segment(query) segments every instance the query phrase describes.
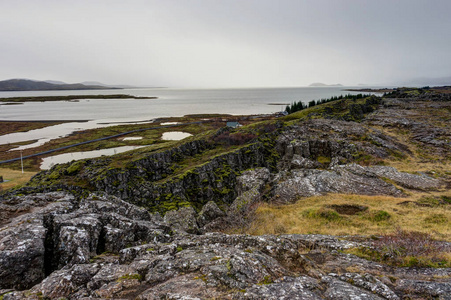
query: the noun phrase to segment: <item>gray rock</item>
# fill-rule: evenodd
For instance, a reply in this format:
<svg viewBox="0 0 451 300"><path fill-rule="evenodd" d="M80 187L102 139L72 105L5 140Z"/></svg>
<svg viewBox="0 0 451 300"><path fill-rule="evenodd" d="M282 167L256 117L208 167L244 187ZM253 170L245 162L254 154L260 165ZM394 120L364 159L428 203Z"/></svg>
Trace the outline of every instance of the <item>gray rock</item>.
<svg viewBox="0 0 451 300"><path fill-rule="evenodd" d="M166 213L164 217L164 221L170 226L177 230L184 232L195 234L199 233L199 227L197 223L197 215L195 211L192 207L184 207L174 211L170 211Z"/></svg>
<svg viewBox="0 0 451 300"><path fill-rule="evenodd" d="M0 262L2 266L0 270L0 288L9 287L20 289L28 288L39 282L53 271L81 263L89 263L92 257L104 251L118 251L126 246L151 241L164 241L168 239L169 228L162 224L156 224L150 221L151 217L146 211L113 197L93 196L78 202L70 195L62 193L52 193L24 197L25 204L20 202L17 198L1 203L12 211L16 207L24 207L30 212L11 219L0 231Z"/></svg>
<svg viewBox="0 0 451 300"><path fill-rule="evenodd" d="M266 168L257 168L250 170L244 171L237 179L237 183L236 187L238 195L241 195L246 192L250 190L255 188L260 191L262 190L265 184L269 181L270 177L270 171Z"/></svg>
<svg viewBox="0 0 451 300"><path fill-rule="evenodd" d="M322 282L327 285L327 289L324 295L326 299L336 300L380 300L385 299L376 295L371 292L342 281L333 278L333 277L326 276L322 278Z"/></svg>
<svg viewBox="0 0 451 300"><path fill-rule="evenodd" d="M46 244L49 232L48 224L45 220L45 216L50 216L53 214L64 213L71 209L73 197L59 193L55 193L47 195L26 196L25 199L26 204L18 203L20 199L14 198L10 201L3 202L4 207L8 206L8 210L12 211L16 205L20 208L26 207L26 211L33 209L33 213L24 214L9 220L7 224L0 231L0 288L12 288L23 289L28 288L42 280L48 271L47 267L51 258L46 248ZM59 202L51 203L48 202L52 197ZM43 207L44 203L49 205Z"/></svg>
<svg viewBox="0 0 451 300"><path fill-rule="evenodd" d="M201 228L202 227L203 227L209 223L217 219L218 218L225 217L226 214L219 208L215 202L211 201L204 205L202 209L199 213L197 218L197 222Z"/></svg>
<svg viewBox="0 0 451 300"><path fill-rule="evenodd" d="M300 197L305 197L319 195L327 193L341 193L371 195L386 195L401 196L404 194L391 184L387 183L365 167L354 164L342 165L335 167L331 170L294 170L282 177L275 179L279 181L274 190L274 196L273 200L279 202L290 202L296 200Z"/></svg>
<svg viewBox="0 0 451 300"><path fill-rule="evenodd" d="M235 294L235 299L277 299L292 300L290 299L309 300L324 299L321 294L321 287L315 279L305 276L301 276L296 278L288 277L283 277L274 281L273 283L269 283L258 285L254 285L240 293Z"/></svg>
<svg viewBox="0 0 451 300"><path fill-rule="evenodd" d="M440 180L430 177L424 174L418 174L420 175L406 173L397 171L394 167L381 166L373 166L366 169L371 172L380 177L387 178L402 186L406 188L412 189L423 190L435 190L441 187L443 184Z"/></svg>
<svg viewBox="0 0 451 300"><path fill-rule="evenodd" d="M378 295L386 299L395 300L400 299L390 288L375 277L369 274L346 273L340 276L337 276L340 280L345 282L350 283L355 286L359 287Z"/></svg>

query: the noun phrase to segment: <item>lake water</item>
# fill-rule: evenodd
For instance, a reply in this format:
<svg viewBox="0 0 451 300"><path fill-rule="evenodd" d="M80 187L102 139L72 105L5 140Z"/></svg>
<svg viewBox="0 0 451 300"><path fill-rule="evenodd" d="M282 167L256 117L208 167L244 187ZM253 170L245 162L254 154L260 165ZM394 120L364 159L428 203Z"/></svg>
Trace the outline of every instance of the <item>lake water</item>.
<svg viewBox="0 0 451 300"><path fill-rule="evenodd" d="M0 98L11 97L38 96L53 96L107 94L127 94L135 96L143 96L158 97L158 99L82 99L76 101L27 102L20 105L0 105L0 120L5 121L56 120L82 120L86 122L73 122L30 131L26 133L16 133L8 135L0 136L0 144L11 143L34 140L39 140L37 144L56 138L64 136L76 130L102 127L125 122L151 122L154 118L183 116L189 114L209 114L216 113L237 115L260 114L267 114L284 110L286 104L301 100L306 103L313 100L346 94L354 92L343 91L344 87L302 87L300 88L254 88L220 89L181 89L163 88L81 91L37 91L15 92L0 92Z"/></svg>

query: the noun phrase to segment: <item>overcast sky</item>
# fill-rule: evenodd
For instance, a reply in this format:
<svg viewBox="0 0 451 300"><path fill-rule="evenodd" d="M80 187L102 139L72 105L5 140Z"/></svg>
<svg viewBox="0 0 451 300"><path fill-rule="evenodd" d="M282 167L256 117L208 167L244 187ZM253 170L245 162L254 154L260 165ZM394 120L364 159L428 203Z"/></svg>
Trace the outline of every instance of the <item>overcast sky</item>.
<svg viewBox="0 0 451 300"><path fill-rule="evenodd" d="M396 83L419 77L451 77L451 0L445 0L310 0L170 0L152 1L40 0L0 0L0 80L15 78L27 78L39 80L59 80L71 83L85 81L98 81L110 84L128 84L146 86L191 87L253 87L304 86L314 82L339 83L346 85Z"/></svg>

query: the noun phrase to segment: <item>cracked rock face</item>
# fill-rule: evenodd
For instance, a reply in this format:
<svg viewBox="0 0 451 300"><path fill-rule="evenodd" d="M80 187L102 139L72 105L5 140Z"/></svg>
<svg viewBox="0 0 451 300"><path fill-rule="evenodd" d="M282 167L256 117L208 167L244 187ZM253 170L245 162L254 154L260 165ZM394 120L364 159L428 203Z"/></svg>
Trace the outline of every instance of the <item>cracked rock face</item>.
<svg viewBox="0 0 451 300"><path fill-rule="evenodd" d="M329 193L342 193L368 195L381 195L404 196L403 192L392 184L386 181L388 179L404 187L419 190L435 190L444 185L441 181L423 174L418 175L400 172L391 167L381 166L364 167L356 164L350 164L346 165L339 165L327 170L310 169L294 170L288 173L281 173L275 178L278 182L274 190L274 201L281 202L291 202L296 200L300 197L305 197L319 195Z"/></svg>
<svg viewBox="0 0 451 300"><path fill-rule="evenodd" d="M37 299L41 297L75 299L109 298L122 299L210 299L214 297L221 299L404 299L449 299L451 288L451 269L422 269L396 268L383 265L337 251L366 245L360 243L323 235L274 235L255 236L214 233L199 235L172 233L159 216L151 215L144 210L111 196L93 195L81 200L64 193L51 193L17 197L9 202L10 208L21 203L21 199L29 205L29 212L9 220L0 230L0 261L2 265L0 272L0 295L5 299ZM204 210L214 212L217 207L211 206Z"/></svg>
<svg viewBox="0 0 451 300"><path fill-rule="evenodd" d="M169 228L165 225L154 223L148 212L113 197L109 197L107 202L105 198L93 196L79 202L70 194L60 193L51 193L24 197L29 212L14 218L0 229L0 262L2 266L0 273L0 288L12 288L23 289L28 288L40 281L55 270L72 265L89 263L90 259L97 254L107 251L116 252L128 246L134 245L138 242L156 240L163 241L167 240ZM16 205L23 206L19 196L11 200L1 203L13 210Z"/></svg>

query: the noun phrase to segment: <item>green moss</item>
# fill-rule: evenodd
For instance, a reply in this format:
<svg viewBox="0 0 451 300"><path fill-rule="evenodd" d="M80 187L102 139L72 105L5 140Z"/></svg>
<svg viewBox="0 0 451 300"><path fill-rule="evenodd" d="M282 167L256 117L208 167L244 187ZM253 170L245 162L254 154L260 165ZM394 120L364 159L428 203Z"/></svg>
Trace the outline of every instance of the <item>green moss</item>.
<svg viewBox="0 0 451 300"><path fill-rule="evenodd" d="M142 275L138 274L128 274L121 276L117 281L119 282L125 280L131 280L136 279L140 281L142 280Z"/></svg>
<svg viewBox="0 0 451 300"><path fill-rule="evenodd" d="M0 294L0 300L3 300L5 295L12 293L13 293L13 291L9 291L5 293L4 292L1 296Z"/></svg>
<svg viewBox="0 0 451 300"><path fill-rule="evenodd" d="M212 258L211 257L210 261L216 261L221 259L221 257L220 256L216 256Z"/></svg>
<svg viewBox="0 0 451 300"><path fill-rule="evenodd" d="M205 282L207 282L207 276L205 275L199 275L201 276L197 276L192 279L196 280L200 280L199 279Z"/></svg>
<svg viewBox="0 0 451 300"><path fill-rule="evenodd" d="M271 284L273 283L273 279L272 281L271 276L267 275L257 284L260 285L266 285Z"/></svg>
<svg viewBox="0 0 451 300"><path fill-rule="evenodd" d="M231 261L229 259L226 264L226 266L229 272L231 271L232 267Z"/></svg>
<svg viewBox="0 0 451 300"><path fill-rule="evenodd" d="M80 172L83 168L85 164L85 161L77 161L69 166L66 171L68 175L74 175Z"/></svg>
<svg viewBox="0 0 451 300"><path fill-rule="evenodd" d="M318 156L317 159L318 162L322 164L330 164L331 160L331 158L329 157L322 156Z"/></svg>

